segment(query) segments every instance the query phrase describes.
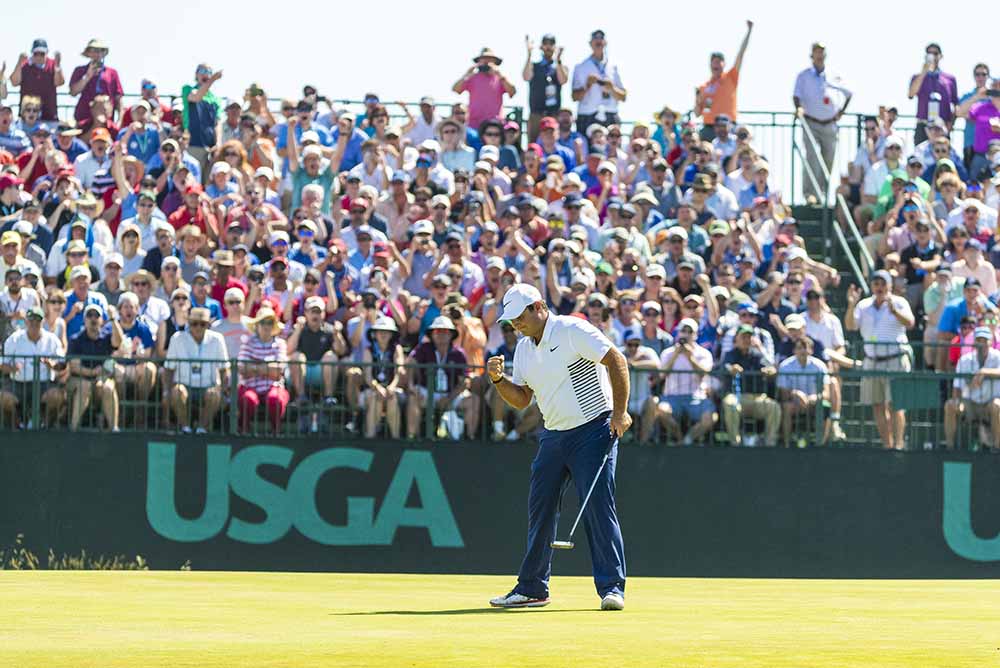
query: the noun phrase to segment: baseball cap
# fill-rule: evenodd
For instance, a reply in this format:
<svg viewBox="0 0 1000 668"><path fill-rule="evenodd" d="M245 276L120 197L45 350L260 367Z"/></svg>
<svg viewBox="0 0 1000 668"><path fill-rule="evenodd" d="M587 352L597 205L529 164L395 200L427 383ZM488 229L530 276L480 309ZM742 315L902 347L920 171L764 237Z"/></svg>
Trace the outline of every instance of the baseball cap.
<svg viewBox="0 0 1000 668"><path fill-rule="evenodd" d="M556 119L550 116L545 116L547 117L542 118L539 124L539 130L558 129L558 123Z"/></svg>
<svg viewBox="0 0 1000 668"><path fill-rule="evenodd" d="M947 263L941 263L938 267L936 271L938 274L945 273L951 276L952 270L951 264Z"/></svg>
<svg viewBox="0 0 1000 668"><path fill-rule="evenodd" d="M613 175L617 174L617 168L614 163L608 161L604 161L599 164L598 168L598 172L607 171Z"/></svg>
<svg viewBox="0 0 1000 668"><path fill-rule="evenodd" d="M694 319L690 318L683 318L678 325L678 331L682 329L687 328L691 329L693 332L697 332L699 328L697 323Z"/></svg>
<svg viewBox="0 0 1000 668"><path fill-rule="evenodd" d="M983 287L979 279L974 277L967 277L964 284L964 288L975 287Z"/></svg>
<svg viewBox="0 0 1000 668"><path fill-rule="evenodd" d="M884 270L879 270L874 273L872 277L872 281L878 280L882 280L888 284L892 284L892 276L888 271Z"/></svg>
<svg viewBox="0 0 1000 668"><path fill-rule="evenodd" d="M966 250L972 249L977 250L981 252L984 250L983 245L978 239L969 239L965 246Z"/></svg>
<svg viewBox="0 0 1000 668"><path fill-rule="evenodd" d="M391 181L394 182L409 183L411 179L409 173L404 170L397 170L393 173Z"/></svg>
<svg viewBox="0 0 1000 668"><path fill-rule="evenodd" d="M429 220L423 219L416 222L413 227L413 235L424 234L433 234L434 230L433 223Z"/></svg>
<svg viewBox="0 0 1000 668"><path fill-rule="evenodd" d="M211 321L211 313L208 308L200 307L196 307L189 310L188 320L192 322L198 322L207 323Z"/></svg>
<svg viewBox="0 0 1000 668"><path fill-rule="evenodd" d="M270 181L274 181L274 171L269 167L263 166L256 169L254 176L255 179L260 178L264 178Z"/></svg>
<svg viewBox="0 0 1000 668"><path fill-rule="evenodd" d="M666 279L666 274L664 266L660 264L654 263L648 266L646 270L646 274L647 278L658 277Z"/></svg>
<svg viewBox="0 0 1000 668"><path fill-rule="evenodd" d="M325 310L325 303L322 297L317 296L313 296L306 299L305 304L305 309L310 310L314 308L317 308L321 310Z"/></svg>
<svg viewBox="0 0 1000 668"><path fill-rule="evenodd" d="M529 305L542 301L542 297L539 291L532 285L523 283L519 283L508 289L503 298L501 320L513 320L520 316Z"/></svg>
<svg viewBox="0 0 1000 668"><path fill-rule="evenodd" d="M110 265L114 264L121 268L124 266L124 262L123 257L120 253L114 252L109 254L105 259L104 266L106 267Z"/></svg>
<svg viewBox="0 0 1000 668"><path fill-rule="evenodd" d="M486 266L487 270L492 269L498 269L502 271L506 268L505 263L503 259L497 256L492 256L486 261Z"/></svg>
<svg viewBox="0 0 1000 668"><path fill-rule="evenodd" d="M70 273L70 281L76 280L76 279L81 277L85 277L89 280L91 277L91 272L89 268L85 266L81 265L73 268Z"/></svg>
<svg viewBox="0 0 1000 668"><path fill-rule="evenodd" d="M740 324L736 330L736 334L743 334L745 333L753 335L754 333L754 329L751 325L745 324Z"/></svg>
<svg viewBox="0 0 1000 668"><path fill-rule="evenodd" d="M977 327L974 331L974 338L981 338L992 339L993 337L992 331L987 327Z"/></svg>
<svg viewBox="0 0 1000 668"><path fill-rule="evenodd" d="M649 310L655 311L662 314L662 308L660 304L656 301L652 300L648 300L641 304L640 312L644 313Z"/></svg>
<svg viewBox="0 0 1000 668"><path fill-rule="evenodd" d="M895 135L891 135L885 139L884 143L884 147L887 148L890 146L895 146L899 148L903 148L903 142L901 138Z"/></svg>
<svg viewBox="0 0 1000 668"><path fill-rule="evenodd" d="M499 160L499 148L495 146L490 145L481 147L478 158L481 160Z"/></svg>
<svg viewBox="0 0 1000 668"><path fill-rule="evenodd" d="M91 135L90 140L91 144L95 141L101 140L111 144L111 140L112 141L110 133L106 128L102 127L96 127L91 131Z"/></svg>
<svg viewBox="0 0 1000 668"><path fill-rule="evenodd" d="M805 326L805 320L803 316L797 313L793 313L786 316L784 323L786 329L792 330L795 329L803 329Z"/></svg>
<svg viewBox="0 0 1000 668"><path fill-rule="evenodd" d="M13 230L9 230L0 235L0 245L16 244L20 245L22 240L20 234Z"/></svg>
<svg viewBox="0 0 1000 668"><path fill-rule="evenodd" d="M95 312L99 314L103 317L104 312L102 307L98 304L94 303L88 303L83 310L84 315L90 312Z"/></svg>
<svg viewBox="0 0 1000 668"><path fill-rule="evenodd" d="M244 301L245 300L245 296L242 290L236 287L233 287L226 290L224 294L224 300L227 301L237 301L235 300Z"/></svg>
<svg viewBox="0 0 1000 668"><path fill-rule="evenodd" d="M44 312L40 307L36 305L29 308L26 312L25 317L28 319L33 319L42 320L44 317Z"/></svg>
<svg viewBox="0 0 1000 668"><path fill-rule="evenodd" d="M624 342L635 340L641 340L642 336L640 331L636 329L630 329L625 331L622 338Z"/></svg>

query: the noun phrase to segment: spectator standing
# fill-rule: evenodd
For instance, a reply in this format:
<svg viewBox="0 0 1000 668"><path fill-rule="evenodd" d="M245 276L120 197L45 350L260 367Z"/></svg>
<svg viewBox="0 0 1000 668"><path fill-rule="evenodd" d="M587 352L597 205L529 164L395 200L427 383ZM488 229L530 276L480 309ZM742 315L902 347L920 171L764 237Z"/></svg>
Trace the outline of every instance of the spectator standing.
<svg viewBox="0 0 1000 668"><path fill-rule="evenodd" d="M55 52L53 58L49 58L47 40L39 38L34 40L30 57L26 54L21 54L15 67L10 76L10 83L14 86L20 86L20 94L22 99L29 95L39 98L41 105L40 120L58 125L57 88L66 82L61 66L61 53Z"/></svg>
<svg viewBox="0 0 1000 668"><path fill-rule="evenodd" d="M936 43L929 43L925 49L925 60L920 72L912 77L908 91L908 99L917 98L917 123L913 140L915 145L927 139L927 124L933 122L939 118L946 122L949 133L953 125L955 108L959 105L956 80L953 75L943 72L940 68L942 53L940 45Z"/></svg>
<svg viewBox="0 0 1000 668"><path fill-rule="evenodd" d="M979 88L976 93L959 106L956 115L967 119L967 123L975 124L975 130L973 146L973 154L970 158L968 170L971 175L976 176L985 167L989 167L989 161L987 155L991 141L1000 140L1000 79L994 79L988 88Z"/></svg>
<svg viewBox="0 0 1000 668"><path fill-rule="evenodd" d="M832 168L837 146L838 122L845 112L852 96L851 92L842 82L839 76L832 76L826 69L826 47L818 42L811 46L812 66L800 72L796 80L793 97L796 113L810 129L818 147L806 139L806 162L819 188L818 193L807 173L803 174L803 191L807 198L825 204L828 184L821 165L825 165L827 175Z"/></svg>
<svg viewBox="0 0 1000 668"><path fill-rule="evenodd" d="M891 294L892 276L886 270L878 270L871 279L872 296L860 300L861 289L853 285L848 288L848 301L844 324L849 331L859 331L864 341L864 360L862 368L866 371L875 371L881 374L862 378L861 404L872 405L880 439L886 449L902 450L904 446L905 414L904 410L893 410L889 373L902 374L910 372L910 359L904 346L908 344L907 330L914 326L915 321L906 298Z"/></svg>
<svg viewBox="0 0 1000 668"><path fill-rule="evenodd" d="M608 61L606 36L603 30L598 29L591 33L590 45L592 54L574 68L572 79L572 99L578 102L577 119L577 129L580 133L589 135L588 128L595 123L605 126L619 123L618 104L625 101L627 93L620 77L618 66Z"/></svg>
<svg viewBox="0 0 1000 668"><path fill-rule="evenodd" d="M71 96L80 96L73 114L78 127L91 123L91 102L99 95L108 96L112 109L111 114L122 111L120 107L124 92L118 73L114 68L109 67L104 63L110 49L101 39L90 39L81 55L91 61L87 64L76 67L71 75L69 91Z"/></svg>
<svg viewBox="0 0 1000 668"><path fill-rule="evenodd" d="M718 115L724 115L735 121L737 117L737 93L740 69L753 27L753 21L746 20L747 30L733 65L729 70L725 70L725 58L721 52L713 52L710 56L710 79L696 89L694 107L695 113L700 113L703 125L700 135L704 141L712 141L715 137L715 122Z"/></svg>
<svg viewBox="0 0 1000 668"><path fill-rule="evenodd" d="M959 102L959 106L963 105L970 99L981 89L985 88L989 82L990 76L990 70L987 64L979 62L975 65L973 70L974 80L974 88L960 97ZM965 125L963 136L963 160L967 169L970 164L974 152L975 132L976 124L968 121ZM957 109L955 115L959 115Z"/></svg>
<svg viewBox="0 0 1000 668"><path fill-rule="evenodd" d="M451 87L454 92L460 94L467 91L469 95L468 116L468 126L479 127L484 121L496 119L501 116L503 94L513 97L516 92L515 86L498 70L503 61L490 48L483 48L478 56L473 59L475 64Z"/></svg>
<svg viewBox="0 0 1000 668"><path fill-rule="evenodd" d="M184 101L183 126L190 134L188 152L198 161L202 174L206 174L210 152L219 139L216 135L221 105L219 100L211 90L212 85L222 77L222 70L214 71L209 65L202 63L196 67L195 75L196 85L188 84L182 87L181 97Z"/></svg>
<svg viewBox="0 0 1000 668"><path fill-rule="evenodd" d="M205 434L211 428L222 401L223 394L229 387L229 358L226 344L221 334L210 329L210 314L206 308L193 308L189 311L187 329L178 332L171 338L162 372L163 399L169 402L182 433L191 433L191 408L197 405L199 412L197 434Z"/></svg>
<svg viewBox="0 0 1000 668"><path fill-rule="evenodd" d="M556 47L556 37L551 34L544 34L541 39L540 49L541 57L538 62L532 62L533 43L529 36L525 37L527 56L522 78L529 83L529 108L528 135L529 141L534 141L538 134L539 124L542 118L548 116L555 117L559 115L562 102L562 87L568 80L568 69L561 61L563 47ZM575 146L567 146L571 151L575 151Z"/></svg>

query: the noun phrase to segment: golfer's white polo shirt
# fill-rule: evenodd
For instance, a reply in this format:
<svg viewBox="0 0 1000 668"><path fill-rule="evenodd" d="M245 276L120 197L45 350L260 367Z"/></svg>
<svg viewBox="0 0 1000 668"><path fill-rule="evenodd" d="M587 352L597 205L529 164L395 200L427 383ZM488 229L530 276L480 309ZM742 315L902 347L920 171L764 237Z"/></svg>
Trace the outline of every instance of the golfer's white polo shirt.
<svg viewBox="0 0 1000 668"><path fill-rule="evenodd" d="M579 318L549 314L542 336L537 346L531 337L522 337L517 345L514 356L512 383L528 387L533 391L547 430L562 431L577 427L612 409L612 391L607 369L601 361L614 344L593 325Z"/></svg>

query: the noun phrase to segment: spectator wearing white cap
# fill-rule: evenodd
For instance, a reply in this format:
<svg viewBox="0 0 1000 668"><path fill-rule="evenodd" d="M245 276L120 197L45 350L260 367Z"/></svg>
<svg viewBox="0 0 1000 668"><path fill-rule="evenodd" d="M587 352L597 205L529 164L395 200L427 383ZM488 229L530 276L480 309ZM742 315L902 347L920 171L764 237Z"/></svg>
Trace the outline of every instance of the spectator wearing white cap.
<svg viewBox="0 0 1000 668"><path fill-rule="evenodd" d="M872 405L880 439L886 449L904 449L905 415L904 410L894 410L889 379L885 372L909 373L910 369L910 360L904 345L908 342L907 330L914 326L915 321L906 298L890 294L892 275L887 271L881 270L872 275L871 283L872 296L860 300L861 290L856 286L849 286L847 295L848 299L844 324L847 330L858 330L865 341L863 370L884 372L880 376L862 378L861 404Z"/></svg>
<svg viewBox="0 0 1000 668"><path fill-rule="evenodd" d="M139 315L139 299L135 293L126 292L119 296L117 310L118 314L116 320L122 332L122 343L112 355L115 359L114 376L117 390L123 399L140 401L140 407L135 414L137 427L145 424L145 404L156 379L157 367L150 361L156 345L153 327Z"/></svg>
<svg viewBox="0 0 1000 668"><path fill-rule="evenodd" d="M608 204L611 197L619 197L619 189L615 183L617 176L617 168L611 161L602 161L598 167L598 183L586 190L585 194L599 213L599 219L603 221L607 215Z"/></svg>
<svg viewBox="0 0 1000 668"><path fill-rule="evenodd" d="M974 331L974 350L961 356L956 367L956 376L953 382L952 396L945 404L945 448L954 449L959 417L963 417L972 423L979 421L985 422L989 428L987 438L980 430L980 439L985 449L1000 450L1000 352L993 347L993 333L989 327L977 327Z"/></svg>
<svg viewBox="0 0 1000 668"><path fill-rule="evenodd" d="M37 229L32 223L25 219L21 219L10 225L10 229L20 235L21 242L20 249L20 257L27 261L22 268L31 267L32 265L37 268L44 267L46 260L46 251L38 244L33 242L37 239L37 230L40 229L49 234L49 240L51 244L51 233L48 233L48 229L45 225L40 223Z"/></svg>
<svg viewBox="0 0 1000 668"><path fill-rule="evenodd" d="M317 144L308 145L300 150L295 134L298 123L296 116L289 119L286 139L288 150L288 170L291 175L292 197L291 208L295 209L301 207L303 187L309 184L318 184L323 188L324 197L321 209L324 214L329 215L331 211L331 198L337 193L339 181L335 178L340 168L349 169L352 165L348 166L344 160L348 139L351 135L349 131L341 134L329 159L325 158L323 149Z"/></svg>
<svg viewBox="0 0 1000 668"><path fill-rule="evenodd" d="M339 368L336 364L339 355L347 352L346 342L340 332L340 323L332 324L326 322L327 302L320 296L312 296L305 299L304 314L296 318L288 342L291 380L298 404L309 404L311 390L318 390L326 405L336 404L333 394Z"/></svg>
<svg viewBox="0 0 1000 668"><path fill-rule="evenodd" d="M418 147L418 157L411 173L412 179L411 192L420 187L429 187L433 194L443 194L450 195L455 191L454 176L440 161L439 157L442 151L441 145L436 139L426 139Z"/></svg>
<svg viewBox="0 0 1000 668"><path fill-rule="evenodd" d="M235 359L238 355L242 342L250 333L248 318L244 314L246 299L244 291L237 287L227 288L224 294L224 303L226 315L225 319L212 323L212 330L222 336L230 359Z"/></svg>
<svg viewBox="0 0 1000 668"><path fill-rule="evenodd" d="M141 98L130 107L131 123L120 130L116 138L118 142L126 148L127 154L136 158L146 166L158 153L161 141L161 133L156 124L151 122L149 102Z"/></svg>
<svg viewBox="0 0 1000 668"><path fill-rule="evenodd" d="M118 299L123 292L125 292L125 287L121 279L124 262L120 253L109 253L105 259L103 268L101 281L96 285L96 291L103 295L108 303L118 303Z"/></svg>
<svg viewBox="0 0 1000 668"><path fill-rule="evenodd" d="M687 446L699 441L710 432L718 418L708 393L709 388L708 375L711 371L713 362L711 352L696 343L698 323L690 318L683 318L678 325L677 336L674 345L664 350L660 358L660 368L666 377L657 411L657 422L667 430L669 436ZM686 434L681 434L682 421L686 418L690 424Z"/></svg>
<svg viewBox="0 0 1000 668"><path fill-rule="evenodd" d="M408 118L408 122L400 129L411 145L419 145L427 139L434 139L441 120L436 111L435 100L429 96L423 96L419 102L419 114L414 116L405 103L397 103Z"/></svg>
<svg viewBox="0 0 1000 668"><path fill-rule="evenodd" d="M633 423L639 425L639 445L649 444L655 425L658 402L657 398L651 391L651 384L659 367L659 356L653 349L642 345L642 336L636 322L636 328L626 330L622 336L624 343L620 350L624 355L628 365L630 389L628 405L628 411L633 419Z"/></svg>
<svg viewBox="0 0 1000 668"><path fill-rule="evenodd" d="M163 399L168 402L177 420L178 427L182 433L191 433L191 416L193 409L197 409L198 419L197 434L203 434L212 428L224 394L229 388L228 350L222 335L210 329L210 315L206 309L196 308L190 311L187 329L177 332L171 339L162 371Z"/></svg>
<svg viewBox="0 0 1000 668"><path fill-rule="evenodd" d="M883 185L892 172L904 166L903 158L904 142L898 135L891 135L885 138L883 145L883 158L874 163L865 175L861 193L861 201L863 205L874 205L876 202Z"/></svg>

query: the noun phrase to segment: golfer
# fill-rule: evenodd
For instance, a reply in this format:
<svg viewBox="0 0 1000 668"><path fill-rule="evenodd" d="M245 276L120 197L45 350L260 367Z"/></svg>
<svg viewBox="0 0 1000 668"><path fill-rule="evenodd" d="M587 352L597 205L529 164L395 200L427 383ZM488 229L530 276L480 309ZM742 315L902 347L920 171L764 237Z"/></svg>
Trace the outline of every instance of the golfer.
<svg viewBox="0 0 1000 668"><path fill-rule="evenodd" d="M531 469L527 551L521 566L516 587L508 594L490 600L493 607L540 607L549 604L552 545L555 536L560 498L568 476L573 479L582 505L590 486L600 472L583 516L591 552L594 580L603 611L624 609L625 573L624 545L615 509L615 469L618 439L629 427L632 421L628 413L629 381L626 359L596 327L581 319L550 314L539 290L527 284L516 284L504 296L501 319L510 321L523 336L515 349L512 379L504 377L504 359L498 356L488 359L487 373L502 398L516 409L524 409L535 397L544 420L539 447ZM606 453L610 453L606 465L601 466Z"/></svg>

